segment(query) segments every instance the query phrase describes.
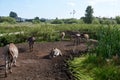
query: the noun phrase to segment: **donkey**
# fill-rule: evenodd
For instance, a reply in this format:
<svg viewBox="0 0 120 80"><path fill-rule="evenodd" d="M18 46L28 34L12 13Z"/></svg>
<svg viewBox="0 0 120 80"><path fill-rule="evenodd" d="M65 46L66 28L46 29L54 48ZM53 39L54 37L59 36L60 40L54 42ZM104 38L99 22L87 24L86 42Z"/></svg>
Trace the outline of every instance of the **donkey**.
<svg viewBox="0 0 120 80"><path fill-rule="evenodd" d="M65 32L61 32L61 40L64 40L65 34Z"/></svg>
<svg viewBox="0 0 120 80"><path fill-rule="evenodd" d="M82 32L81 37L81 38L87 41L89 39L89 35L87 34L83 34Z"/></svg>
<svg viewBox="0 0 120 80"><path fill-rule="evenodd" d="M18 57L18 52L19 54L18 49L17 47L16 47L14 43L11 43L7 45L4 47L3 53L5 62L5 77L7 77L8 69L11 74L12 72L12 68L13 64L15 66L18 66L16 64L16 60Z"/></svg>
<svg viewBox="0 0 120 80"><path fill-rule="evenodd" d="M51 58L57 57L58 56L62 56L62 52L57 48L53 48L50 53L49 56Z"/></svg>
<svg viewBox="0 0 120 80"><path fill-rule="evenodd" d="M29 46L30 51L33 51L33 46L36 39L34 39L36 38L32 36L27 39Z"/></svg>
<svg viewBox="0 0 120 80"><path fill-rule="evenodd" d="M75 34L73 38L74 38L74 45L79 45L80 44L80 40L81 34L77 33L78 34Z"/></svg>

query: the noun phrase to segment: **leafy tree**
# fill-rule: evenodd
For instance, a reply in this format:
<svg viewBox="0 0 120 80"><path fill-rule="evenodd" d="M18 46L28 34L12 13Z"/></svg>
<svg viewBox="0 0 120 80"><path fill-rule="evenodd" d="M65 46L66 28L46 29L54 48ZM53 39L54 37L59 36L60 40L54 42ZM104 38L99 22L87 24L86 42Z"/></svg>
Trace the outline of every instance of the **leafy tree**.
<svg viewBox="0 0 120 80"><path fill-rule="evenodd" d="M32 23L36 24L40 23L40 21L39 17L35 17L32 21Z"/></svg>
<svg viewBox="0 0 120 80"><path fill-rule="evenodd" d="M116 19L115 19L118 25L119 23L120 25L120 16L116 16Z"/></svg>
<svg viewBox="0 0 120 80"><path fill-rule="evenodd" d="M62 24L63 22L63 21L57 18L50 23L55 24Z"/></svg>
<svg viewBox="0 0 120 80"><path fill-rule="evenodd" d="M34 20L40 20L39 17L35 17Z"/></svg>
<svg viewBox="0 0 120 80"><path fill-rule="evenodd" d="M11 11L9 15L9 16L13 18L17 18L18 17L17 14L18 13L16 13L12 11Z"/></svg>
<svg viewBox="0 0 120 80"><path fill-rule="evenodd" d="M101 25L102 24L117 24L117 23L115 19L103 17L104 18L100 18L99 20Z"/></svg>
<svg viewBox="0 0 120 80"><path fill-rule="evenodd" d="M27 19L24 21L28 22L32 22L34 20L32 19Z"/></svg>
<svg viewBox="0 0 120 80"><path fill-rule="evenodd" d="M41 18L40 21L42 22L46 22L46 19L45 18Z"/></svg>
<svg viewBox="0 0 120 80"><path fill-rule="evenodd" d="M84 17L84 22L88 24L92 23L93 17L93 8L90 6L89 5L86 9L85 18Z"/></svg>

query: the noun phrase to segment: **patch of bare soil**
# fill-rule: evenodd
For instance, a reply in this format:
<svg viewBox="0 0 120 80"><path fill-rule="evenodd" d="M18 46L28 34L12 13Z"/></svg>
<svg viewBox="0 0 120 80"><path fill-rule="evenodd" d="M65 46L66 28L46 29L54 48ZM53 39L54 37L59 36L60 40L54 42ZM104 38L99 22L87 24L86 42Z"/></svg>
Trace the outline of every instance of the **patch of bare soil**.
<svg viewBox="0 0 120 80"><path fill-rule="evenodd" d="M82 51L86 50L86 46L85 43L81 43L79 46L75 47L71 42L67 41L62 41L58 42L53 42L39 43L35 43L33 52L30 52L28 46L28 44L27 43L17 44L16 45L19 49L19 55L17 61L17 65L18 65L17 67L13 67L13 72L10 74L7 75L9 76L5 78L4 71L5 71L4 68L4 61L2 57L2 53L3 47L0 48L0 56L1 54L0 61L0 80L74 80L73 78L67 69L67 64L65 62L66 58L67 59L67 55L70 55L70 50L73 50L75 48ZM66 56L53 58L54 59L50 59L48 55L49 55L51 49L56 47L60 49L65 56L66 54Z"/></svg>

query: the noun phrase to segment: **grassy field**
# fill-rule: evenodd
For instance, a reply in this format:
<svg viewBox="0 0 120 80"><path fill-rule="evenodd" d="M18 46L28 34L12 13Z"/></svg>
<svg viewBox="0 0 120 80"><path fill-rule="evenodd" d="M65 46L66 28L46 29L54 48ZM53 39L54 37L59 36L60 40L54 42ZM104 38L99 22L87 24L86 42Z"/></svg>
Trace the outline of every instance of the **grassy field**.
<svg viewBox="0 0 120 80"><path fill-rule="evenodd" d="M60 39L60 32L63 31L69 30L72 31L77 31L81 32L92 33L91 35L90 33L90 38L97 39L99 42L98 46L95 48L94 52L90 55L85 56L78 58L74 58L74 60L70 61L68 61L69 67L69 68L73 74L76 78L76 80L120 80L119 75L120 77L120 66L119 68L120 62L120 28L119 30L120 25L102 25L84 24L45 24L41 24L23 23L18 23L16 24L0 24L0 34L2 34L6 33L6 35L4 36L0 36L0 46L4 46L6 44L10 42L19 43L25 42L28 37L32 35L34 35L37 39L38 42L47 41L59 41ZM20 34L14 35L15 34L10 35L7 33L12 33L15 32L25 32ZM116 54L118 57L115 61L113 58ZM109 60L109 62L106 61ZM89 52L88 54L90 54Z"/></svg>
<svg viewBox="0 0 120 80"><path fill-rule="evenodd" d="M0 26L1 31L0 32L1 33L14 32L24 30L31 30L31 28L34 29L36 28L40 30L41 28L41 31L45 29L46 30L49 28L47 27L54 29L56 31L72 30L77 31L90 30L94 30L101 25L96 25L88 24L90 25L86 24L39 24L25 23L10 24L5 24L1 23Z"/></svg>
<svg viewBox="0 0 120 80"><path fill-rule="evenodd" d="M37 37L37 41L39 42L44 41L59 41L60 39L60 32L63 31L69 30L72 31L78 31L82 33L83 32L88 32L92 33L95 32L100 25L96 25L80 24L39 24L25 23L9 24L5 24L1 23L0 26L0 34L5 34L6 32L6 36L1 36L0 40L2 43L0 45L1 46L5 45L3 43L7 44L8 43L10 42L19 43L25 42L26 38L32 35L35 35L33 36ZM9 35L9 33L14 33L17 32L24 32L24 34L22 33L23 34L13 35ZM91 37L95 37L92 35L94 34L90 35Z"/></svg>

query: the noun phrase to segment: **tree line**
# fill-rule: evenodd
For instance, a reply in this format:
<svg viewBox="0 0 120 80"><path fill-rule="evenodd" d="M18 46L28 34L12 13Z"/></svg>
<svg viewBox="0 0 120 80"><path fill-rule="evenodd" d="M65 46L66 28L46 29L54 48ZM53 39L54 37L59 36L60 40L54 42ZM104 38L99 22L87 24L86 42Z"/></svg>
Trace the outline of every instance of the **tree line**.
<svg viewBox="0 0 120 80"><path fill-rule="evenodd" d="M112 18L102 17L97 17L93 16L94 11L92 7L93 6L87 6L86 10L85 11L85 16L84 16L79 19L72 18L66 19L58 19L56 16L56 19L49 19L51 20L43 18L40 19L39 17L35 17L34 19L26 19L19 17L18 17L17 13L12 11L10 12L8 17L2 17L1 15L0 19L0 23L5 22L11 23L22 22L31 22L35 24L43 22L44 22L48 23L46 22L53 24L85 24L83 23L88 24L120 24L120 16L116 16L115 18L110 17Z"/></svg>

